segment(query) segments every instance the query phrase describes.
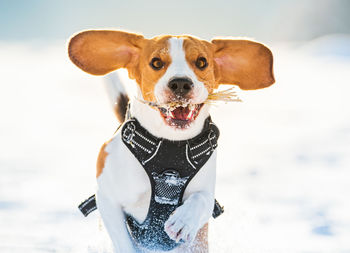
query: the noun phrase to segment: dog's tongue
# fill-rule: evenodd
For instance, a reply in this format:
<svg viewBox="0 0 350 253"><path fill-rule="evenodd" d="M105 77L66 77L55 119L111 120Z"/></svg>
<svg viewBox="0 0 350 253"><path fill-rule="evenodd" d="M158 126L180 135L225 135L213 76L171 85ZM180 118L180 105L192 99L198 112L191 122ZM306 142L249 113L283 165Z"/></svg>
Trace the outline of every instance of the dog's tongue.
<svg viewBox="0 0 350 253"><path fill-rule="evenodd" d="M180 107L182 106L178 107L174 110L173 109L172 113L175 119L180 120L187 120L187 118L190 112L190 109L187 107Z"/></svg>

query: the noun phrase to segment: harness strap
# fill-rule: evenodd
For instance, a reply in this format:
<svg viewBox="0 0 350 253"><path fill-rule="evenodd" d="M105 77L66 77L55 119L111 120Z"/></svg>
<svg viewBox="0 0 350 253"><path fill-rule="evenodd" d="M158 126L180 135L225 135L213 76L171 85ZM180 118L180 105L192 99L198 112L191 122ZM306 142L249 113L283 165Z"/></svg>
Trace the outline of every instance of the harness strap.
<svg viewBox="0 0 350 253"><path fill-rule="evenodd" d="M86 217L92 212L96 210L97 208L96 202L96 198L95 195L93 195L91 196L80 204L78 207L79 209L83 214Z"/></svg>
<svg viewBox="0 0 350 253"><path fill-rule="evenodd" d="M86 217L92 212L96 210L97 210L96 200L96 196L94 194L87 199L82 202L81 203L78 207L82 214ZM224 207L220 205L218 201L215 199L214 209L213 210L212 217L215 219L221 215L223 212L224 214Z"/></svg>

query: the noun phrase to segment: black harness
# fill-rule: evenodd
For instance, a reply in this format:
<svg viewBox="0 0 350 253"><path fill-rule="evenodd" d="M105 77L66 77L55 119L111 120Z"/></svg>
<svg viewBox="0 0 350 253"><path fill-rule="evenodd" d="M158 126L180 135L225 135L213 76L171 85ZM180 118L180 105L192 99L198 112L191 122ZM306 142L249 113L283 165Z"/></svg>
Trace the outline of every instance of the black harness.
<svg viewBox="0 0 350 253"><path fill-rule="evenodd" d="M209 116L205 121L203 129L200 134L190 140L176 141L155 137L139 124L135 118L131 118L123 124L121 131L121 138L124 143L140 163L148 175L151 185L151 196L149 209L145 220L140 224L130 215L125 213L126 221L130 234L138 246L152 250L160 250L165 251L173 249L182 243L182 240L178 243L168 237L164 229L164 224L175 209L182 204L183 195L188 184L208 160L217 146L217 142L219 135L219 131ZM96 204L94 195L79 206L80 210L87 216L91 212L96 209ZM215 199L215 204L213 214L214 219L224 211Z"/></svg>

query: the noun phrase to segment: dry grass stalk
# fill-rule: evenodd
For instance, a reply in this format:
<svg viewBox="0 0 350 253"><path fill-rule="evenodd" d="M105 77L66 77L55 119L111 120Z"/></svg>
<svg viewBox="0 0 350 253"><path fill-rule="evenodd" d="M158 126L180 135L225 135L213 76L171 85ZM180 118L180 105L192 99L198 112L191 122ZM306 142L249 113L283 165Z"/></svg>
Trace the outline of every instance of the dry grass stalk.
<svg viewBox="0 0 350 253"><path fill-rule="evenodd" d="M205 103L210 104L214 104L218 102L242 102L242 101L238 96L236 92L232 86L231 88L224 90L214 92L209 94L207 99L205 102Z"/></svg>
<svg viewBox="0 0 350 253"><path fill-rule="evenodd" d="M204 102L206 104L214 105L219 102L223 102L227 103L228 102L242 102L242 101L238 96L236 92L232 86L231 88L224 90L214 92L209 94L207 98ZM159 104L155 102L146 101L135 97L137 100L148 105L160 108L166 108L180 106L186 106L189 104L177 102L173 102L166 104Z"/></svg>

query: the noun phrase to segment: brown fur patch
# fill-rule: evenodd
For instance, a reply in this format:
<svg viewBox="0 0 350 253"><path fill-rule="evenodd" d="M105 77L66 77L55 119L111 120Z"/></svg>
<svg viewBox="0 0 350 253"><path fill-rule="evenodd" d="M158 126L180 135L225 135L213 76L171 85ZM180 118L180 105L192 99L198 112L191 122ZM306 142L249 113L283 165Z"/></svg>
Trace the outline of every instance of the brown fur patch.
<svg viewBox="0 0 350 253"><path fill-rule="evenodd" d="M128 96L125 94L120 94L118 98L115 100L117 101L115 105L114 106L114 112L116 116L120 123L124 122L125 120L126 113L129 100Z"/></svg>
<svg viewBox="0 0 350 253"><path fill-rule="evenodd" d="M171 36L159 36L147 41L144 45L143 49L140 56L139 64L134 69L135 71L132 75L136 81L139 85L143 95L144 99L148 101L155 101L154 92L154 88L159 79L163 76L171 62L171 59L169 49L169 43L168 41ZM154 70L150 65L151 60L156 57L160 58L164 64L163 68L159 70Z"/></svg>
<svg viewBox="0 0 350 253"><path fill-rule="evenodd" d="M191 247L185 246L180 246L180 248L181 252L186 253L207 253L209 252L208 239L208 223L206 223L198 232L196 237Z"/></svg>
<svg viewBox="0 0 350 253"><path fill-rule="evenodd" d="M212 40L214 47L214 59L216 67L216 82L219 84L233 84L237 85L244 90L253 90L268 87L274 83L273 66L273 57L271 51L264 45L253 41L245 40L223 39Z"/></svg>
<svg viewBox="0 0 350 253"><path fill-rule="evenodd" d="M213 54L213 45L209 42L193 38L188 36L184 36L184 42L183 47L185 52L186 60L191 69L193 70L197 77L199 81L203 82L209 93L211 93L216 86L214 67ZM207 59L208 65L205 69L201 70L196 67L196 62L199 57L203 57Z"/></svg>
<svg viewBox="0 0 350 253"><path fill-rule="evenodd" d="M138 59L139 52L145 39L140 35L119 31L97 30L92 30L90 31L85 31L78 34L71 38L68 47L68 54L73 63L83 70L91 74L98 75L103 75L119 68L127 68L129 69L134 66Z"/></svg>
<svg viewBox="0 0 350 253"><path fill-rule="evenodd" d="M103 75L120 68L124 68L128 69L129 77L136 80L139 85L145 100L154 101L154 87L157 82L165 72L167 68L171 63L171 59L169 53L169 46L168 39L173 36L159 36L152 39L146 39L140 35L119 31L96 30L82 32L72 37L68 46L68 54L73 63L83 70L91 74L98 75ZM164 63L164 67L158 71L151 68L150 63L153 57L159 57Z"/></svg>
<svg viewBox="0 0 350 253"><path fill-rule="evenodd" d="M109 141L105 143L104 143L101 148L99 153L96 166L97 170L96 173L96 177L99 177L102 173L105 166L105 162L107 155L108 157L108 152L105 151L106 146L107 146L110 141Z"/></svg>

